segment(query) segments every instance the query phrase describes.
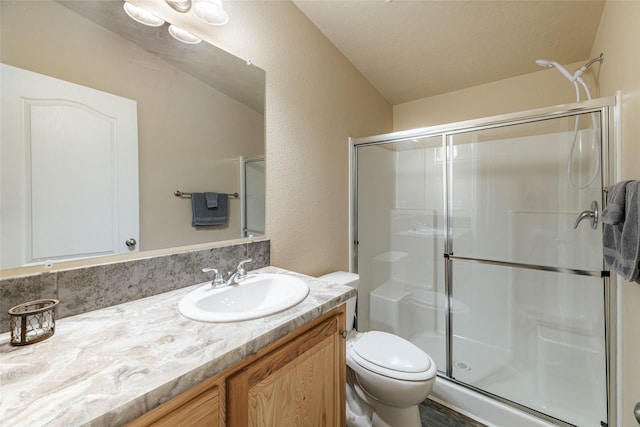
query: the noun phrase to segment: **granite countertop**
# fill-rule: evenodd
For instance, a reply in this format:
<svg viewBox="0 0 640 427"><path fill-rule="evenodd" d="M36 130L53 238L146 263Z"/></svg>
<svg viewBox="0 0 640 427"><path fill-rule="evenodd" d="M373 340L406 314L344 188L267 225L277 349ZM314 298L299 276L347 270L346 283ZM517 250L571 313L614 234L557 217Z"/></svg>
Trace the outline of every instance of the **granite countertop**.
<svg viewBox="0 0 640 427"><path fill-rule="evenodd" d="M277 272L296 275L306 280L310 288L309 296L294 308L263 318L231 323L202 323L185 318L178 311L178 303L182 297L201 284L118 305L57 320L55 334L42 342L21 347L11 346L8 332L0 336L0 424L14 426L118 426L134 419L153 408L240 361L246 357L345 302L356 293L355 289L326 283L317 279L272 267L266 267L255 272Z"/></svg>

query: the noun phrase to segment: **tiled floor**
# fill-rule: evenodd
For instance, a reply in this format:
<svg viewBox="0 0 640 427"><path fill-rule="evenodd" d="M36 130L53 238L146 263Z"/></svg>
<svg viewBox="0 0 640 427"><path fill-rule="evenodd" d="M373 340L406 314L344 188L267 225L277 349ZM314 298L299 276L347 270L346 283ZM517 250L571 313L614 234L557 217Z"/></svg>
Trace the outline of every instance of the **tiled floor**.
<svg viewBox="0 0 640 427"><path fill-rule="evenodd" d="M423 427L485 427L485 425L467 417L442 405L441 405L434 401L427 399L423 404L419 405L421 421Z"/></svg>

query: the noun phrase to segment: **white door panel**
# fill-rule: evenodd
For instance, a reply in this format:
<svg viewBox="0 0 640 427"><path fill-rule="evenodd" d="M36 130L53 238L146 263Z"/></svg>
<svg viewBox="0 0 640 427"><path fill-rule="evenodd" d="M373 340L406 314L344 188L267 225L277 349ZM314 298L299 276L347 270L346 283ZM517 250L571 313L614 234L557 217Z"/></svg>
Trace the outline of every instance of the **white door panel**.
<svg viewBox="0 0 640 427"><path fill-rule="evenodd" d="M64 260L137 251L126 246L125 241L130 238L138 239L138 192L137 109L135 101L13 67L1 64L2 92L1 187L0 196L1 222L0 235L1 251L0 256L1 268L13 268L49 260Z"/></svg>

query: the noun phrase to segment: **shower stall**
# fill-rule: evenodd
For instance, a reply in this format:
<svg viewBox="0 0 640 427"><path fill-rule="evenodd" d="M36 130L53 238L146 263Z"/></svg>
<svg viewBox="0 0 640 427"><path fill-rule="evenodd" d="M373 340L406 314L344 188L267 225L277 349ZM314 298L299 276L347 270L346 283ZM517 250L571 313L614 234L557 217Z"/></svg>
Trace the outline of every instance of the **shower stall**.
<svg viewBox="0 0 640 427"><path fill-rule="evenodd" d="M448 402L452 391L456 389L510 409L544 425L615 426L615 288L602 259L602 228L597 219L606 201L606 189L615 180L613 132L615 99L608 98L495 117L351 140L352 248L352 270L360 275L356 324L359 331L382 330L407 338L430 355L439 369L434 395ZM595 173L598 178L584 188L576 185L591 180Z"/></svg>
<svg viewBox="0 0 640 427"><path fill-rule="evenodd" d="M241 208L241 237L261 236L265 234L265 156L260 156L248 157L240 156L240 186L241 190L240 194Z"/></svg>

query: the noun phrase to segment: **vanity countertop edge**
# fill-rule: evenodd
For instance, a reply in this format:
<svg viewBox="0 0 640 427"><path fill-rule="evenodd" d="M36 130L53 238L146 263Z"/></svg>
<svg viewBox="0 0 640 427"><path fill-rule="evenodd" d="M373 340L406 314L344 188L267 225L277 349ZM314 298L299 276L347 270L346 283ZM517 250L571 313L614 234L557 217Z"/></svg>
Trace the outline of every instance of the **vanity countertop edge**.
<svg viewBox="0 0 640 427"><path fill-rule="evenodd" d="M238 362L344 303L356 294L356 290L342 285L330 284L315 278L274 267L266 267L253 272L293 274L305 280L311 289L307 298L292 308L263 318L229 323L207 323L190 320L179 313L178 304L181 298L201 284L57 320L55 335L42 342L20 347L10 345L9 333L0 334L0 422L15 426L89 426L102 427L123 425Z"/></svg>

